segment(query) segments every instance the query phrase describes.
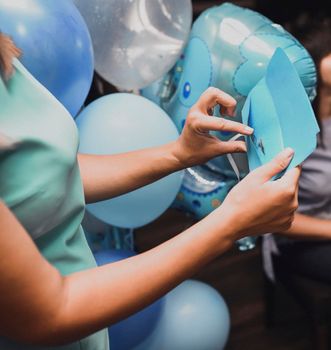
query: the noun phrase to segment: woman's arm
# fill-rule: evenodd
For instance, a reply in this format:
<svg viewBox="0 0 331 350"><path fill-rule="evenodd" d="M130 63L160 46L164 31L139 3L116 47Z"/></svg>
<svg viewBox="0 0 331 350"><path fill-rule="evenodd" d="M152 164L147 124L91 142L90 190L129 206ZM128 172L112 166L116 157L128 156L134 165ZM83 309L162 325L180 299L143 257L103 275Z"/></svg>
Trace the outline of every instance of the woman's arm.
<svg viewBox="0 0 331 350"><path fill-rule="evenodd" d="M224 131L232 131L247 135L252 133L252 129L239 123L216 117L209 116L210 112L216 105L222 105L222 112L232 116L237 102L232 97L215 88L209 88L192 108L189 113L182 133L178 140L172 143L159 147L147 149L116 155L95 155L79 154L78 159L83 181L86 203L93 202L111 198L138 188L155 181L171 173L194 165L201 164L216 156L227 153L246 152L245 142L238 141L223 142L209 134L209 130Z"/></svg>
<svg viewBox="0 0 331 350"><path fill-rule="evenodd" d="M289 229L297 203L296 195L299 173L297 168L290 171L279 180L271 182L270 178L285 168L291 159L291 154L286 151L272 162L254 171L232 190L222 205L206 218L177 236L161 245L143 254L121 261L63 277L41 256L33 242L13 215L4 204L0 202L0 334L17 341L39 345L53 345L67 343L84 337L134 313L159 298L231 246L234 241L242 236Z"/></svg>
<svg viewBox="0 0 331 350"><path fill-rule="evenodd" d="M284 236L295 239L303 239L322 240L326 240L331 239L331 220L322 219L298 213L295 213L294 220L290 229L286 231L277 233Z"/></svg>

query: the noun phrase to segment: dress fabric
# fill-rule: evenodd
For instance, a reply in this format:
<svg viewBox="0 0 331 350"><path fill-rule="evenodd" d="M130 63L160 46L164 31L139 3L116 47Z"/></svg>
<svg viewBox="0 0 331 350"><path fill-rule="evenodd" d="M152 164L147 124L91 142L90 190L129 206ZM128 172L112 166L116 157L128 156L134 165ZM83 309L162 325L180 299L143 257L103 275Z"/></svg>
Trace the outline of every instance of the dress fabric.
<svg viewBox="0 0 331 350"><path fill-rule="evenodd" d="M72 118L59 101L38 82L31 75L16 59L14 63L15 71L13 77L5 84L0 78L0 139L2 140L0 150L0 197L12 211L30 235L44 257L64 275L97 266L86 240L81 224L83 218L85 206L83 190L77 159L77 153L79 140L77 128ZM0 338L0 349L13 350L21 349L58 350L109 350L107 331L103 330L80 341L65 346L53 347L30 347L22 345Z"/></svg>

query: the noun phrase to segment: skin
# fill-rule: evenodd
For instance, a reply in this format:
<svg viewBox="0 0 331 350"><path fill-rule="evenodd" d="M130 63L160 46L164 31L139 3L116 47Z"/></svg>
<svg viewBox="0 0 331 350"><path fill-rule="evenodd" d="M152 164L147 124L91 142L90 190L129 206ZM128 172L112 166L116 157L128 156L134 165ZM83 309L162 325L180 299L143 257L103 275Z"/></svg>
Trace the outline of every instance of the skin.
<svg viewBox="0 0 331 350"><path fill-rule="evenodd" d="M319 240L326 240L331 239L331 220L323 219L297 213L296 212L293 223L290 229L279 234L296 239ZM322 120L331 117L331 53L321 60L319 68L321 78L319 92L320 96L319 117Z"/></svg>
<svg viewBox="0 0 331 350"><path fill-rule="evenodd" d="M4 79L7 80L11 75L13 71L12 64L11 64L13 57L17 57L21 55L21 50L16 47L13 42L11 38L5 35L1 34L1 31L0 33L0 57L1 75L2 73Z"/></svg>
<svg viewBox="0 0 331 350"><path fill-rule="evenodd" d="M28 234L5 204L0 201L0 311L0 335L22 342L38 345L58 345L77 340L122 319L146 306L160 297L232 246L236 240L245 236L285 230L291 226L297 205L298 179L301 171L297 168L293 169L276 181L269 181L273 176L287 167L293 155L293 151L287 148L271 162L251 173L231 191L221 206L204 219L170 240L147 252L125 260L65 276L63 276L42 257ZM231 97L216 89L209 89L199 100L189 113L183 134L176 142L156 148L112 156L95 156L79 155L79 163L87 201L100 200L121 194L148 183L172 172L207 160L216 155L246 150L242 142L224 143L209 135L208 130L230 130L247 134L252 133L240 124L209 116L210 109L219 103L228 114L235 109L235 102Z"/></svg>

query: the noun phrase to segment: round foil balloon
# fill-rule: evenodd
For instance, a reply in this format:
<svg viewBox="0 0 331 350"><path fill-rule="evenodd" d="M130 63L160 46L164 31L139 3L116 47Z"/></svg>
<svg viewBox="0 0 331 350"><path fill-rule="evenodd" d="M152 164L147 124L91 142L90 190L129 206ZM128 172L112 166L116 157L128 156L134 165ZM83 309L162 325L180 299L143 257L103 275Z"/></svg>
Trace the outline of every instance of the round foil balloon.
<svg viewBox="0 0 331 350"><path fill-rule="evenodd" d="M29 71L68 109L72 116L75 116L83 104L91 85L93 73L93 51L91 39L86 25L80 13L70 0L0 0L0 30L10 35L16 44L22 51L20 59Z"/></svg>
<svg viewBox="0 0 331 350"><path fill-rule="evenodd" d="M95 52L95 68L101 76L117 87L128 90L145 87L165 74L174 64L178 58L187 40L190 31L192 19L192 7L191 0L74 0L86 21L91 34Z"/></svg>
<svg viewBox="0 0 331 350"><path fill-rule="evenodd" d="M80 133L80 152L92 154L117 154L162 145L178 139L178 132L172 121L160 107L143 97L126 93L117 93L100 98L89 105L76 119ZM168 208L176 197L182 182L182 172L176 172L149 185L112 199L88 205L87 209L99 219L112 225L124 228L134 228L142 226L154 220Z"/></svg>
<svg viewBox="0 0 331 350"><path fill-rule="evenodd" d="M172 70L163 79L163 87L161 83L155 91L159 94L160 104L173 119L178 129L182 130L189 109L209 86L214 86L232 95L237 101L237 120L241 119L241 109L249 92L263 76L268 65L269 61L277 47L282 48L293 63L297 70L308 95L312 100L315 96L316 76L316 70L313 60L305 48L291 35L280 26L258 13L226 2L220 6L211 8L202 13L194 23L189 40L183 55ZM225 167L230 170L227 160L220 156L211 162L213 167L221 171ZM231 133L216 133L219 138L227 140L233 136ZM219 115L218 110L215 108L215 115ZM153 90L149 89L149 93Z"/></svg>

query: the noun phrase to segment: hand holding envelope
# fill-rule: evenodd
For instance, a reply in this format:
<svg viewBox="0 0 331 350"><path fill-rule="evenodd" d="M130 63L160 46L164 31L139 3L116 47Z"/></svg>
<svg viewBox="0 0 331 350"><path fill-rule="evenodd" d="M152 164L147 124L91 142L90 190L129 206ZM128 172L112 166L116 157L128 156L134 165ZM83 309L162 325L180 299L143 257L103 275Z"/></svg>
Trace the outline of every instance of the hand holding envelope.
<svg viewBox="0 0 331 350"><path fill-rule="evenodd" d="M244 124L254 128L254 133L250 136L246 136L247 150L250 171L272 160L279 152L288 147L292 148L295 152L294 156L287 169L292 168L302 163L313 151L316 147L317 143L317 136L319 129L311 104L296 70L282 49L277 49L274 54L270 62L265 75L250 92L242 111L242 120Z"/></svg>

